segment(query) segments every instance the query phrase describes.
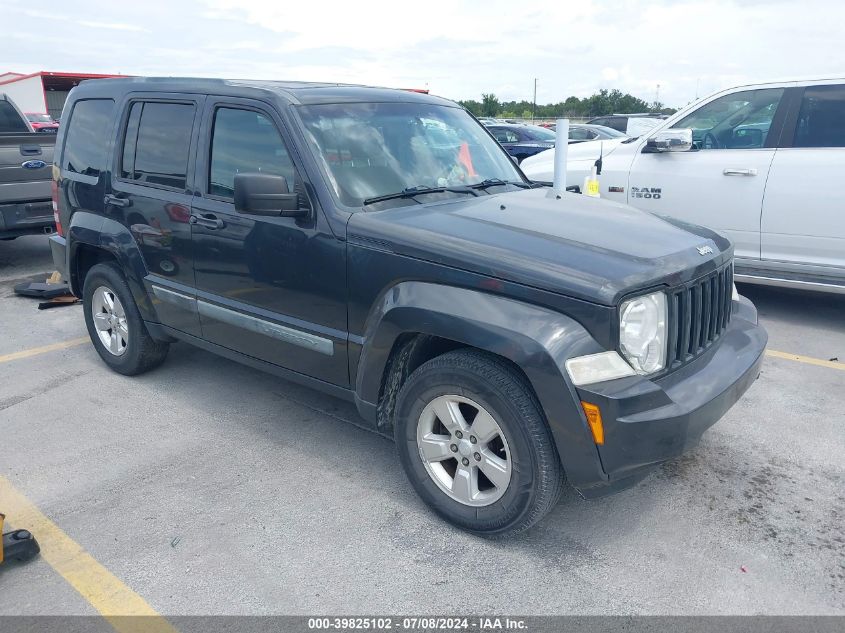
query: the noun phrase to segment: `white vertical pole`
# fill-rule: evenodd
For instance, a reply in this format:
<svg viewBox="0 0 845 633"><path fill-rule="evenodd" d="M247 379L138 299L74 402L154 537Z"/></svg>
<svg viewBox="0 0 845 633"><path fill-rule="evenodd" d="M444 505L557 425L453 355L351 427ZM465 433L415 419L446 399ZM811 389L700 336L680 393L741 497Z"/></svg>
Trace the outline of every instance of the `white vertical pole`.
<svg viewBox="0 0 845 633"><path fill-rule="evenodd" d="M566 189L566 177L568 146L569 128L569 119L563 118L556 121L556 135L554 163L553 189L558 193L564 193Z"/></svg>

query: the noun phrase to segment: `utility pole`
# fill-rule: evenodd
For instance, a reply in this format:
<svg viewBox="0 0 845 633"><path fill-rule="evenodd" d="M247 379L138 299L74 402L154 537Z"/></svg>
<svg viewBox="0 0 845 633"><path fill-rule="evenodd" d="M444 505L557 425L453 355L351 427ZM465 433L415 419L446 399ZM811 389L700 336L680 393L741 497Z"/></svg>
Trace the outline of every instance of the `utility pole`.
<svg viewBox="0 0 845 633"><path fill-rule="evenodd" d="M659 103L659 95L660 85L659 82L656 86L655 101L655 108Z"/></svg>
<svg viewBox="0 0 845 633"><path fill-rule="evenodd" d="M532 121L533 124L536 118L536 111L537 89L537 78L534 78L534 89L533 100Z"/></svg>

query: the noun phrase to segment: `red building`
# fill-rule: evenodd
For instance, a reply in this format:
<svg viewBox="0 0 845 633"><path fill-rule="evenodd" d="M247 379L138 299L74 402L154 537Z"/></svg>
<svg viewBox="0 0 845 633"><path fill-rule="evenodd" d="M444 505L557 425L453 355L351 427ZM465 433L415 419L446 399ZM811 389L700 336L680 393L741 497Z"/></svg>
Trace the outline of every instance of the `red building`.
<svg viewBox="0 0 845 633"><path fill-rule="evenodd" d="M118 77L122 75L82 73L71 73L40 71L35 73L27 74L8 72L0 74L0 93L5 93L25 112L48 113L55 119L60 118L65 101L70 90L81 82L88 79Z"/></svg>

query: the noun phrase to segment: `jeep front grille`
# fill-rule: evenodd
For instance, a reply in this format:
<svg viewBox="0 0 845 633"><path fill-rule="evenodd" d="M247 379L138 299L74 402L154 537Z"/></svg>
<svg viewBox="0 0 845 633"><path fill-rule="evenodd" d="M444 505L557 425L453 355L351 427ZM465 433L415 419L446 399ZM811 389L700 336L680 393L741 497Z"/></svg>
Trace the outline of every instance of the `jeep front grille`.
<svg viewBox="0 0 845 633"><path fill-rule="evenodd" d="M669 325L667 359L666 365L668 369L677 367L695 358L718 340L730 321L732 303L733 270L732 262L720 269L683 287L671 290L667 293Z"/></svg>

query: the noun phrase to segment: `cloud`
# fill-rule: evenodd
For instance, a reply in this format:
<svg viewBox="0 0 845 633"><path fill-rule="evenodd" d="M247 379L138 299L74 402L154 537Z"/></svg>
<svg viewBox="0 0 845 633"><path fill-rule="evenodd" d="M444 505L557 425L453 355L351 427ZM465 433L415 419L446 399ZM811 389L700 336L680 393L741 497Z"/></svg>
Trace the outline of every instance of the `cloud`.
<svg viewBox="0 0 845 633"><path fill-rule="evenodd" d="M383 0L321 0L319 4L253 0L247 4L239 0L146 0L142 3L116 3L111 0L75 0L69 28L33 29L31 2L7 0L3 9L4 35L0 40L1 71L66 70L89 72L332 81L423 88L452 99L479 98L482 92L494 92L502 99L532 99L535 77L539 103L559 101L571 95L585 97L602 88L618 88L652 101L659 83L661 101L678 107L701 95L738 83L794 75L845 76L840 31L845 19L845 4L838 0L804 0L797 12L794 3L777 0L750 3L746 0L580 0L576 3L546 2L516 5L510 0L489 0L483 4L466 0L426 0L412 3ZM43 16L60 15L65 5L47 3ZM98 29L92 38L87 29Z"/></svg>
<svg viewBox="0 0 845 633"><path fill-rule="evenodd" d="M619 71L616 69L611 67L607 67L602 69L601 74L602 79L609 81L614 81L618 80L619 76Z"/></svg>
<svg viewBox="0 0 845 633"><path fill-rule="evenodd" d="M79 20L77 24L88 27L93 28L113 30L123 31L146 32L150 30L136 25L121 23L113 23Z"/></svg>

